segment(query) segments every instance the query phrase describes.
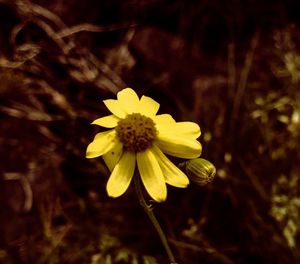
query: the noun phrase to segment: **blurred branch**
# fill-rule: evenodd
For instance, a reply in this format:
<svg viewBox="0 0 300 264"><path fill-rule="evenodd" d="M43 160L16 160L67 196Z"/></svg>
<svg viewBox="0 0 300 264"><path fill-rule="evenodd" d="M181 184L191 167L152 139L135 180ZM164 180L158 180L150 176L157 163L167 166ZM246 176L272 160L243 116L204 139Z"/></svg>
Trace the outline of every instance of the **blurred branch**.
<svg viewBox="0 0 300 264"><path fill-rule="evenodd" d="M238 117L242 100L243 95L244 95L249 75L250 70L252 66L255 50L257 46L259 39L260 33L261 32L257 31L256 32L252 38L250 45L250 48L246 55L244 65L241 72L239 81L235 95L230 128L232 132L233 131L235 127ZM233 59L233 47L229 47L229 51L232 53L230 56L232 61ZM232 76L230 81L232 86L235 79L235 76ZM230 70L231 74L235 74L234 68L235 67L231 66L232 69Z"/></svg>
<svg viewBox="0 0 300 264"><path fill-rule="evenodd" d="M259 180L257 176L253 173L252 172L241 159L238 159L238 161L242 168L244 172L248 177L255 189L263 200L265 201L269 201L270 199L269 194L268 196L267 192Z"/></svg>
<svg viewBox="0 0 300 264"><path fill-rule="evenodd" d="M208 247L200 247L200 246L184 242L175 240L173 239L167 239L173 244L177 246L175 247L187 249L203 253L208 254L219 260L220 262L217 263L228 264L234 264L234 262L232 261L226 256L219 252L215 249L210 246Z"/></svg>
<svg viewBox="0 0 300 264"><path fill-rule="evenodd" d="M15 0L16 4L16 6L19 10L20 13L23 14L28 17L28 16L33 15L33 16L40 15L40 16L45 18L54 23L57 27L61 28L65 28L66 26L62 19L58 16L52 12L45 8L39 5L35 4L28 0Z"/></svg>
<svg viewBox="0 0 300 264"><path fill-rule="evenodd" d="M231 98L233 97L236 85L236 74L235 55L235 43L229 43L228 46L228 88L229 98Z"/></svg>
<svg viewBox="0 0 300 264"><path fill-rule="evenodd" d="M64 54L68 54L68 53L74 45L72 42L73 46L69 43L67 43L61 39L49 24L39 19L32 19L32 23L33 22L42 29L43 29L46 34L58 45L63 52Z"/></svg>
<svg viewBox="0 0 300 264"><path fill-rule="evenodd" d="M16 48L15 53L14 55L15 59L14 61L7 60L6 58L2 57L0 57L0 67L6 68L13 69L21 68L27 61L31 61L40 53L41 49L42 48L37 45L29 43L26 43Z"/></svg>
<svg viewBox="0 0 300 264"><path fill-rule="evenodd" d="M105 26L101 26L92 24L84 23L86 24L81 24L77 25L67 28L63 29L57 33L57 37L60 38L64 38L74 34L86 31L87 32L105 32L119 30L123 29L127 29L138 26L136 25L138 24L121 24Z"/></svg>
<svg viewBox="0 0 300 264"><path fill-rule="evenodd" d="M58 47L62 54L57 54L58 61L66 66L71 77L81 83L93 83L95 86L115 93L127 85L118 74L105 63L98 58L87 49L85 49L78 45L72 37L75 33L84 31L95 32L100 32L131 28L137 26L134 24L128 24L105 26L101 26L90 24L81 24L68 28L62 20L56 15L50 11L28 0L18 0L9 3L14 5L18 14L23 20L19 25L15 26L11 33L10 42L15 47L17 36L25 27L29 21L33 23L43 30L47 35ZM32 61L40 53L41 47L30 43L26 43L16 48L16 53L21 47L26 49L20 54L24 56L18 56L12 61L4 58L0 58L0 66L14 69L23 67L24 63L29 61L39 69L44 66L39 64L38 58L36 61ZM40 73L43 74L50 72L41 68ZM31 67L24 67L27 71Z"/></svg>
<svg viewBox="0 0 300 264"><path fill-rule="evenodd" d="M23 210L27 212L32 208L33 196L32 189L28 180L25 176L20 173L12 172L8 173L4 173L4 179L7 180L15 180L19 181L23 189L25 198Z"/></svg>
<svg viewBox="0 0 300 264"><path fill-rule="evenodd" d="M0 110L10 116L22 119L24 118L24 119L36 121L47 121L47 122L60 120L64 120L64 118L62 117L57 116L55 117L46 113L46 112L40 109L34 108L25 104L16 102L12 103L10 107L4 106L0 106Z"/></svg>

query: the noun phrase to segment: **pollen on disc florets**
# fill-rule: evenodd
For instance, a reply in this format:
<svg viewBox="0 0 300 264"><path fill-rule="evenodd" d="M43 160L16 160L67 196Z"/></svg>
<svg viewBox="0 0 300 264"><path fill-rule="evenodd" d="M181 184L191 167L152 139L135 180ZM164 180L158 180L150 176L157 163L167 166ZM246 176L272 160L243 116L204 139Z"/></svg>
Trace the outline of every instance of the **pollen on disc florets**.
<svg viewBox="0 0 300 264"><path fill-rule="evenodd" d="M119 139L123 144L124 148L129 151L136 152L143 151L150 147L155 139L157 134L157 131L155 127L155 124L152 119L143 115L139 113L134 113L129 115L128 115L123 119L118 122L116 129L116 133Z"/></svg>

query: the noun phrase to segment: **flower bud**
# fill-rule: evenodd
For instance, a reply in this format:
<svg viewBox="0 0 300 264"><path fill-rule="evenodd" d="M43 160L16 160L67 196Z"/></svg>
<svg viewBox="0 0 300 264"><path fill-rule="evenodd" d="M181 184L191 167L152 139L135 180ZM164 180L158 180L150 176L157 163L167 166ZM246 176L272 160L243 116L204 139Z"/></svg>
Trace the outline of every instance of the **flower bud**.
<svg viewBox="0 0 300 264"><path fill-rule="evenodd" d="M216 173L216 169L214 165L210 162L204 159L200 158L196 158L185 162L185 167L187 176L194 182L197 184L202 186L205 185L213 180Z"/></svg>

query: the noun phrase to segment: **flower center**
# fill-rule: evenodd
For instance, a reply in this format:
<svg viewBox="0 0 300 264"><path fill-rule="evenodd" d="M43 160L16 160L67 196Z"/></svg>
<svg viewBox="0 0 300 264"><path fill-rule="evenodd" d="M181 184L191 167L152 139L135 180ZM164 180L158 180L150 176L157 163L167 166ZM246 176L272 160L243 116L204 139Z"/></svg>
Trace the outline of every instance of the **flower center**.
<svg viewBox="0 0 300 264"><path fill-rule="evenodd" d="M137 113L132 113L134 114L127 115L127 117L119 121L116 129L116 133L119 139L123 144L126 150L130 151L135 152L143 151L150 147L155 139L157 134L157 131L155 127L155 124L152 119L141 114Z"/></svg>

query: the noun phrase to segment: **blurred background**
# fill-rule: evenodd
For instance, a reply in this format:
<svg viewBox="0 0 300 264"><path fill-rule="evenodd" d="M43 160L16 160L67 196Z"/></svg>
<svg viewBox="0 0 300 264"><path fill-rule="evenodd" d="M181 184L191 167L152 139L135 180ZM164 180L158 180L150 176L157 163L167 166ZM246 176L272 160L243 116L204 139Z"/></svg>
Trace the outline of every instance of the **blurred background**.
<svg viewBox="0 0 300 264"><path fill-rule="evenodd" d="M167 235L178 263L251 264L269 263L288 264L300 263L300 41L300 1L260 0L190 0L90 0L86 1L72 0L0 0L0 188L0 263L11 264L35 263L140 264L169 263L156 232L140 207L133 186L119 199L108 198L105 188L109 173L101 158L89 160L85 158L86 147L101 128L89 125L94 119L109 114L101 100L112 98L122 88L131 87L140 95L149 95L161 104L160 113L170 113L179 121L195 121L202 129L203 158L210 160L216 167L217 173L213 182L205 186L191 185L186 189L168 188L168 198L166 202L154 205L154 210Z"/></svg>

